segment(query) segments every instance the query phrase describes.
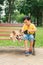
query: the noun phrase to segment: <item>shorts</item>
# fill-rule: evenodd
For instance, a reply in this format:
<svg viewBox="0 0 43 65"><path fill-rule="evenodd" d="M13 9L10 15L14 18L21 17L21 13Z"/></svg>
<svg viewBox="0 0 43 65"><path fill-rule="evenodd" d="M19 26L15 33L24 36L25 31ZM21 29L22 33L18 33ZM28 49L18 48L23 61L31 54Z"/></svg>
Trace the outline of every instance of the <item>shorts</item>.
<svg viewBox="0 0 43 65"><path fill-rule="evenodd" d="M31 34L24 34L22 38L24 40L30 40L28 41L34 40L34 36Z"/></svg>

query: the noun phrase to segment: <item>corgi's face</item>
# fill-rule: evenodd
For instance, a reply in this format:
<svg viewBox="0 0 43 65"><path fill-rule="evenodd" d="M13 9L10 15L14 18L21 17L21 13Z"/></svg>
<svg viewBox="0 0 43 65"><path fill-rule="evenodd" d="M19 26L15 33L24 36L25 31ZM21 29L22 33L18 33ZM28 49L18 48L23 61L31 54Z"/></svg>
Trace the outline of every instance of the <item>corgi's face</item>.
<svg viewBox="0 0 43 65"><path fill-rule="evenodd" d="M22 36L20 32L21 31L15 31L16 34L13 36L15 36L17 40L21 40L21 36Z"/></svg>
<svg viewBox="0 0 43 65"><path fill-rule="evenodd" d="M10 36L12 39L12 40L16 41L14 40L21 40L21 36L22 36L20 32L20 31L15 30L14 32L13 30Z"/></svg>

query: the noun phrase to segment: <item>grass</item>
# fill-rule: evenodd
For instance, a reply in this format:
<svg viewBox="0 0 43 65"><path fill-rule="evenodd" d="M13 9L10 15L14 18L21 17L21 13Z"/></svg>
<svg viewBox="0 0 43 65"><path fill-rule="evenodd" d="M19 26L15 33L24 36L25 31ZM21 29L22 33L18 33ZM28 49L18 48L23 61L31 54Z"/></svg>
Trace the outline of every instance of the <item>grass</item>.
<svg viewBox="0 0 43 65"><path fill-rule="evenodd" d="M39 27L37 28L36 39L36 47L43 47L43 27Z"/></svg>
<svg viewBox="0 0 43 65"><path fill-rule="evenodd" d="M36 37L36 45L34 46L39 47L43 47L43 27L39 27L37 28ZM24 43L23 41L20 43L17 41L14 42L10 40L0 40L0 46L24 46L23 42ZM29 44L29 43L28 42L28 44Z"/></svg>

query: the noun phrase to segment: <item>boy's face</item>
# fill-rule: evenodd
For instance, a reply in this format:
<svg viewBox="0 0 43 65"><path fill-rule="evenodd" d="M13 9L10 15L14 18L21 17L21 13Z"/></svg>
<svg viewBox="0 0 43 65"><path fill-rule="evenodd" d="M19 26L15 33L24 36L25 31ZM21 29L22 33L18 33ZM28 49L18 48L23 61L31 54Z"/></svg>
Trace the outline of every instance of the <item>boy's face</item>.
<svg viewBox="0 0 43 65"><path fill-rule="evenodd" d="M25 19L24 22L25 24L29 26L31 22L31 20L29 20Z"/></svg>

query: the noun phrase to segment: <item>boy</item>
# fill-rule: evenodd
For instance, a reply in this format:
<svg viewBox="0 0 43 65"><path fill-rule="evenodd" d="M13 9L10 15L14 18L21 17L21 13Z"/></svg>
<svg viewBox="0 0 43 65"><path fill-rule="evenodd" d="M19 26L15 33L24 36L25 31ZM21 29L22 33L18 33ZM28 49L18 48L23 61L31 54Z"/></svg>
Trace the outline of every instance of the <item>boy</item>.
<svg viewBox="0 0 43 65"><path fill-rule="evenodd" d="M36 28L34 24L31 23L31 21L30 17L26 16L25 18L24 16L23 22L24 20L24 24L22 28L22 32L24 33L23 37L25 49L25 54L29 54L32 53L32 50L34 38L33 34L36 32ZM30 48L28 50L28 44L27 44L29 39L30 43Z"/></svg>

